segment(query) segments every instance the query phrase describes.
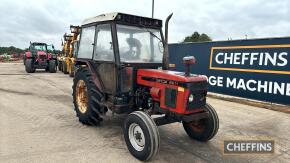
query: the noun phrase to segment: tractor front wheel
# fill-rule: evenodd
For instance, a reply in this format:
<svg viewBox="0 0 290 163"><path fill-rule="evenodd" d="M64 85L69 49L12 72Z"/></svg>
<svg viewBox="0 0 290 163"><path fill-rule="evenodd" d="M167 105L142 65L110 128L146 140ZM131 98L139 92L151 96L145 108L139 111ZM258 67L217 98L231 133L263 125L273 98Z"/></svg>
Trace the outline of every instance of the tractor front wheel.
<svg viewBox="0 0 290 163"><path fill-rule="evenodd" d="M218 116L216 112L212 106L208 104L206 104L205 107L205 111L207 111L209 113L209 117L195 121L189 122L184 122L183 120L183 126L186 132L190 138L200 141L202 141L204 142L209 140L215 136L219 128L219 120Z"/></svg>
<svg viewBox="0 0 290 163"><path fill-rule="evenodd" d="M68 71L66 62L61 63L63 64L63 69L62 69L64 74L68 74L69 72Z"/></svg>
<svg viewBox="0 0 290 163"><path fill-rule="evenodd" d="M69 75L70 77L74 77L74 65L71 61L70 63L69 70Z"/></svg>
<svg viewBox="0 0 290 163"><path fill-rule="evenodd" d="M62 71L62 67L63 69L62 65L63 66L61 61L58 61L58 70L61 71Z"/></svg>
<svg viewBox="0 0 290 163"><path fill-rule="evenodd" d="M78 117L80 122L87 125L98 125L102 120L101 116L100 118L101 108L100 103L102 95L94 84L92 80L91 74L87 68L82 68L84 69L79 70L75 77L73 81L73 101L77 117Z"/></svg>
<svg viewBox="0 0 290 163"><path fill-rule="evenodd" d="M49 72L52 73L56 73L57 69L56 65L56 61L54 60L50 60L49 63L48 67L49 65Z"/></svg>
<svg viewBox="0 0 290 163"><path fill-rule="evenodd" d="M35 71L34 65L34 61L31 59L26 59L25 64L25 69L27 73L34 73Z"/></svg>
<svg viewBox="0 0 290 163"><path fill-rule="evenodd" d="M128 115L128 116L124 123L124 136L127 147L131 154L138 159L142 161L146 161L152 158L153 157L158 153L160 140L159 133L156 125L152 118L149 115L144 112L140 111L135 111Z"/></svg>

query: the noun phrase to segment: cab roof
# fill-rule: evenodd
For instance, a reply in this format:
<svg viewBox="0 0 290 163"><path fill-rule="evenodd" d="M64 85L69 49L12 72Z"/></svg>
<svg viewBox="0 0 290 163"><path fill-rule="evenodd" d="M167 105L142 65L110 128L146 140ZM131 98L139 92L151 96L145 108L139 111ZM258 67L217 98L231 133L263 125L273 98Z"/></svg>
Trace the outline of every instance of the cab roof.
<svg viewBox="0 0 290 163"><path fill-rule="evenodd" d="M46 43L38 42L33 42L30 44L35 45L48 45Z"/></svg>
<svg viewBox="0 0 290 163"><path fill-rule="evenodd" d="M154 27L158 27L158 28L162 27L162 20L145 17L138 16L134 15L126 14L117 12L113 12L113 13L102 14L91 18L86 19L82 22L82 26L85 25L96 23L98 22L113 21L121 22L129 24L143 26L150 27L150 26Z"/></svg>
<svg viewBox="0 0 290 163"><path fill-rule="evenodd" d="M82 25L90 24L96 22L111 21L115 20L115 19L118 14L117 12L113 12L113 13L102 14L97 16L85 19L82 23Z"/></svg>

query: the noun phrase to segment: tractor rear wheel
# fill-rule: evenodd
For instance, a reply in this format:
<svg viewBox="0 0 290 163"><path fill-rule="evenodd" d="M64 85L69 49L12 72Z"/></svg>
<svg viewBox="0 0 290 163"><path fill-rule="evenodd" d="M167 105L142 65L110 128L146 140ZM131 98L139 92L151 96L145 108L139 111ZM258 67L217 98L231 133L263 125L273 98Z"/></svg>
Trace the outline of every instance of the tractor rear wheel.
<svg viewBox="0 0 290 163"><path fill-rule="evenodd" d="M149 115L144 112L140 111L135 111L128 115L128 116L124 123L124 136L127 147L131 154L138 159L142 161L146 161L149 160L157 154L159 150L160 139L158 129L155 123L151 117Z"/></svg>
<svg viewBox="0 0 290 163"><path fill-rule="evenodd" d="M219 128L219 120L218 116L216 112L212 106L208 104L206 104L205 107L205 111L207 111L209 113L209 117L195 121L189 122L184 122L183 120L183 126L186 132L190 138L200 141L202 141L204 142L209 140L215 136Z"/></svg>
<svg viewBox="0 0 290 163"><path fill-rule="evenodd" d="M87 68L82 68L84 69L79 70L75 77L73 81L73 101L76 113L76 115L79 119L80 122L87 125L97 125L103 120L100 116L100 111L101 107L99 104L101 100L102 96L95 85L92 80L91 74Z"/></svg>
<svg viewBox="0 0 290 163"><path fill-rule="evenodd" d="M66 62L63 62L62 65L63 65L63 69L62 69L64 74L68 74L68 71Z"/></svg>
<svg viewBox="0 0 290 163"><path fill-rule="evenodd" d="M50 60L49 63L49 72L52 73L56 73L57 69L56 65L56 61L54 60Z"/></svg>
<svg viewBox="0 0 290 163"><path fill-rule="evenodd" d="M26 59L25 64L25 69L27 73L34 73L35 72L34 63L32 59Z"/></svg>

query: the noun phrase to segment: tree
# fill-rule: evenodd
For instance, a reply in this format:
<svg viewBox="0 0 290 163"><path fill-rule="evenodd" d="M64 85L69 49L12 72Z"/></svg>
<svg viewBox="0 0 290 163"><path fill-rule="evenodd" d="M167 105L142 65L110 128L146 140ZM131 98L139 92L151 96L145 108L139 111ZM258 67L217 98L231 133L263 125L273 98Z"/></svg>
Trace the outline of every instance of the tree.
<svg viewBox="0 0 290 163"><path fill-rule="evenodd" d="M0 54L7 53L8 55L15 54L24 53L24 50L19 48L13 47L15 46L11 46L9 47L0 47Z"/></svg>
<svg viewBox="0 0 290 163"><path fill-rule="evenodd" d="M212 40L208 35L203 33L201 34L197 33L199 32L195 32L190 36L184 37L186 38L182 41L185 42L199 42L212 41Z"/></svg>

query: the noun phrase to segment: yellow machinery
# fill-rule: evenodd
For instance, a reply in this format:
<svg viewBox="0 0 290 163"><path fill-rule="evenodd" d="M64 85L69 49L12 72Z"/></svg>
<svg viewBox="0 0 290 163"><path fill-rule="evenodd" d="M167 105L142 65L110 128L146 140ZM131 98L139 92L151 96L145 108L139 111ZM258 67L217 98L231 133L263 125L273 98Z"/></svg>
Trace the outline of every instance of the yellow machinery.
<svg viewBox="0 0 290 163"><path fill-rule="evenodd" d="M64 41L63 43L62 41L62 54L58 56L57 61L58 59L58 66L59 70L65 73L66 74L68 74L66 62L66 58L69 54L70 50L70 45L72 40L72 36L65 33L63 37Z"/></svg>
<svg viewBox="0 0 290 163"><path fill-rule="evenodd" d="M61 58L62 66L62 70L64 74L68 74L69 73L68 71L68 67L66 62L68 57L69 57L70 53L69 55L71 47L71 43L73 39L73 36L69 34L67 34L65 33L63 37L64 37L63 53L63 56Z"/></svg>
<svg viewBox="0 0 290 163"><path fill-rule="evenodd" d="M66 74L67 72L71 78L72 77L74 76L74 71L75 57L77 49L78 41L78 36L80 33L80 28L79 26L75 26L71 25L70 28L72 35L68 35L72 37L67 38L67 44L68 44L66 49L68 52L65 58L65 67L64 65L66 71L62 71Z"/></svg>

